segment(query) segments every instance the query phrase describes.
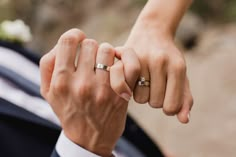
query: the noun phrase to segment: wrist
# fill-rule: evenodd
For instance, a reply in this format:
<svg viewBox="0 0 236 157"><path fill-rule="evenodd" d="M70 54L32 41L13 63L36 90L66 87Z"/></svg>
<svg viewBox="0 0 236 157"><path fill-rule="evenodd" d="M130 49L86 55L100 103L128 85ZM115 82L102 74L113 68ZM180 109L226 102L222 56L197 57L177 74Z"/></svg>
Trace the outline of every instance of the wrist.
<svg viewBox="0 0 236 157"><path fill-rule="evenodd" d="M182 18L185 12L190 5L192 1L193 0L175 0L177 1L168 0L164 1L160 0L148 0L138 19L138 21L148 23L154 27L155 27L161 31L171 35L174 36L180 21Z"/></svg>
<svg viewBox="0 0 236 157"><path fill-rule="evenodd" d="M77 144L70 139L66 136L64 131L62 131L61 135L60 135L56 144L56 150L59 156L66 156L70 157L69 156L73 157L78 156L79 153L79 156L84 157L92 156L95 157L101 157L101 156L86 149ZM111 157L110 155L109 157Z"/></svg>
<svg viewBox="0 0 236 157"><path fill-rule="evenodd" d="M69 139L76 144L85 149L93 153L103 157L112 157L112 151L114 147L115 144L108 143L105 139L101 137L100 133L90 129L86 128L85 130L80 130L80 132L78 128L76 132L68 132L65 128L64 133L68 139Z"/></svg>
<svg viewBox="0 0 236 157"><path fill-rule="evenodd" d="M141 15L138 19L136 23L136 27L141 27L142 29L151 31L152 33L157 35L159 36L163 36L167 38L168 39L174 39L175 33L176 30L172 27L165 21L162 21L162 19L158 18L158 16L151 14L144 14L146 15Z"/></svg>

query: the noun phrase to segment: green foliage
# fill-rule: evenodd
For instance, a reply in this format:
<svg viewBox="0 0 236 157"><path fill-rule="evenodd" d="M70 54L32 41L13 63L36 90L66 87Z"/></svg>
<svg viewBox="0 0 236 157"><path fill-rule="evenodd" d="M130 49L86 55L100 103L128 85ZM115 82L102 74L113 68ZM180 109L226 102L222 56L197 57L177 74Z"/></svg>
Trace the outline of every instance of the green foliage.
<svg viewBox="0 0 236 157"><path fill-rule="evenodd" d="M224 22L227 21L231 21L236 20L236 1L234 0L195 0L191 8L191 10L198 14L204 19L216 21L220 21Z"/></svg>
<svg viewBox="0 0 236 157"><path fill-rule="evenodd" d="M234 21L236 21L236 1L234 0L235 1L231 1L229 4L228 2L227 9L225 12L225 17L227 17L227 19Z"/></svg>
<svg viewBox="0 0 236 157"><path fill-rule="evenodd" d="M208 14L210 9L209 8L208 4L207 6L205 2L206 1L199 0L198 1L194 1L194 2L191 8L193 11L198 13L199 15L204 16Z"/></svg>
<svg viewBox="0 0 236 157"><path fill-rule="evenodd" d="M134 0L133 3L138 6L141 6L142 7L146 4L147 0Z"/></svg>

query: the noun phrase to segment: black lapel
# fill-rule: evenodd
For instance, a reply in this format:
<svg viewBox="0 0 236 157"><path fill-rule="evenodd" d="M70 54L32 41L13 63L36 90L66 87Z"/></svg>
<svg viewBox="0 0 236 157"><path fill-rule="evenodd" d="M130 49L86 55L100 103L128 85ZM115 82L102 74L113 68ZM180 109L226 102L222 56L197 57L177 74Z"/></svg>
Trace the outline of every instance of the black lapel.
<svg viewBox="0 0 236 157"><path fill-rule="evenodd" d="M139 150L148 157L164 157L164 156L158 147L145 133L129 115L127 118L125 130L123 134L123 137L131 143Z"/></svg>
<svg viewBox="0 0 236 157"><path fill-rule="evenodd" d="M0 99L0 117L8 117L14 119L20 120L26 122L26 123L30 123L41 126L54 129L56 130L60 130L60 127L49 121L37 116L37 115L34 114L19 107L1 98Z"/></svg>

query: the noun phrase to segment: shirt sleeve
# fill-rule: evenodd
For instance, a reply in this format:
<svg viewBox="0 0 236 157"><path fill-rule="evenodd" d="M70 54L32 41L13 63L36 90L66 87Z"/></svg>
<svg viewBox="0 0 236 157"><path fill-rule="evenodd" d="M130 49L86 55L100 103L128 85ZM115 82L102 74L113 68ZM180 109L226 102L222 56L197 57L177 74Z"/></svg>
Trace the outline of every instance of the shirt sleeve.
<svg viewBox="0 0 236 157"><path fill-rule="evenodd" d="M59 156L62 157L102 157L100 156L95 154L83 148L76 144L66 137L63 131L62 131L56 145L56 150Z"/></svg>

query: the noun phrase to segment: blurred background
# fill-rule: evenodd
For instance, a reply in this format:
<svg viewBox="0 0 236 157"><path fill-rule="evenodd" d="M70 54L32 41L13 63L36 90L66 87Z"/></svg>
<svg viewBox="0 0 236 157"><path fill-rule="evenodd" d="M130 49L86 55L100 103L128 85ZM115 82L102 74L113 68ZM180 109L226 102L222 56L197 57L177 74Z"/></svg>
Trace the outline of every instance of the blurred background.
<svg viewBox="0 0 236 157"><path fill-rule="evenodd" d="M195 103L192 113L190 124L186 125L179 124L175 117L166 117L161 110L152 109L146 105L138 105L133 102L130 106L129 112L155 141L165 150L178 157L236 157L236 49L236 0L195 0L191 8L183 19L177 32L176 42L185 55L188 66L188 71ZM22 19L31 29L34 38L25 46L38 53L43 54L49 51L54 45L62 33L71 28L76 27L82 29L90 37L102 42L108 41L116 46L121 45L125 42L134 23L146 0L99 0L95 1L81 0L22 0L18 1L14 0L0 0L0 21L9 20Z"/></svg>

